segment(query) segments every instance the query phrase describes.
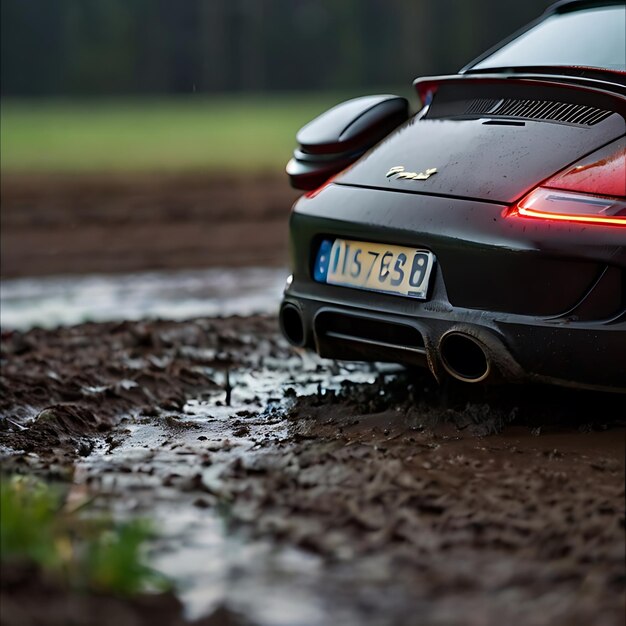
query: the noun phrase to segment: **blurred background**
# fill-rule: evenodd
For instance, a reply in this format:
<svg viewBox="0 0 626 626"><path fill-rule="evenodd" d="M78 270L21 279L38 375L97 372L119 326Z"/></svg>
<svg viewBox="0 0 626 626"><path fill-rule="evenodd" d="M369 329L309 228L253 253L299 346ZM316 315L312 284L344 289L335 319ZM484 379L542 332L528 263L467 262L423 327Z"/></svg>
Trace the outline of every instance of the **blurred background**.
<svg viewBox="0 0 626 626"><path fill-rule="evenodd" d="M434 72L452 72L543 11L547 0L528 0L522 3L506 3L496 0L189 0L81 0L2 0L2 95L12 97L103 97L127 95L215 94L234 93L349 91L406 85L413 77Z"/></svg>
<svg viewBox="0 0 626 626"><path fill-rule="evenodd" d="M287 219L295 194L282 170L294 147L296 129L329 107L356 95L390 92L409 97L417 105L410 83L417 76L455 72L470 60L538 15L550 4L545 0L510 3L497 0L101 0L1 0L1 82L2 272L4 301L15 295L13 279L21 277L111 274L196 268L287 267Z"/></svg>

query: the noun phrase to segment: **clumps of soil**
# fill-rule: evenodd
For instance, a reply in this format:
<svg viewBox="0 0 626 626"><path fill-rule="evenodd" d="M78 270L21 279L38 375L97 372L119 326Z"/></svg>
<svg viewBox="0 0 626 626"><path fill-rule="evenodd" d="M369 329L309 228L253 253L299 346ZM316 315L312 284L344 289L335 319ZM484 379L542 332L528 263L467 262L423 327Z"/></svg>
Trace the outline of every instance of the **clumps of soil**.
<svg viewBox="0 0 626 626"><path fill-rule="evenodd" d="M2 372L0 378L0 445L44 456L62 453L68 458L89 453L96 439L104 434L124 416L144 416L149 419L171 411L181 412L188 397L205 398L230 394L230 383L225 387L229 369L236 367L255 367L264 357L286 355L287 347L277 336L275 319L263 317L199 320L183 323L165 321L88 324L52 330L35 329L25 332L9 332L2 335Z"/></svg>
<svg viewBox="0 0 626 626"><path fill-rule="evenodd" d="M422 429L449 427L459 431L468 430L474 437L498 434L510 424L538 429L577 428L582 431L603 430L612 427L626 426L626 395L538 385L468 385L449 379L438 385L426 370L421 369L389 374L381 373L371 385L356 384L348 380L344 381L339 390L326 390L319 386L317 394L297 397L291 412L296 422L301 424L304 418L319 423L335 416L347 416L392 411Z"/></svg>
<svg viewBox="0 0 626 626"><path fill-rule="evenodd" d="M14 449L22 450L27 453L32 452L63 450L76 453L81 456L86 456L92 451L94 444L94 437L111 429L111 421L98 419L92 411L79 405L67 404L59 404L48 407L40 412L28 426L18 426L15 431L7 433L7 440Z"/></svg>
<svg viewBox="0 0 626 626"><path fill-rule="evenodd" d="M344 603L364 623L498 625L503 623L542 626L614 625L623 622L624 592L624 396L534 387L438 387L427 372L383 373L370 385L353 382L366 373L308 359L298 360L278 335L275 318L240 318L83 325L54 331L37 330L3 335L0 410L0 445L14 450L28 446L44 459L55 446L67 465L91 443L105 438L107 483L121 501L129 492L145 512L164 496L178 515L185 507L220 516L243 541L306 551L320 567L311 577L311 590L332 609ZM21 611L35 600L51 614L71 618L62 606L84 601L35 582L2 594L4 615L7 596L17 625ZM105 615L107 623L152 616L151 609L118 604L89 596L80 611ZM276 388L259 392L253 403L267 408L251 411L236 386L268 374ZM187 399L208 400L203 416L181 410ZM86 482L97 493L101 473L96 464ZM139 431L144 423L164 436L145 440ZM212 624L240 619L225 607ZM19 453L9 459L16 469L34 455ZM136 428L125 434L124 416L132 417ZM318 392L306 396L298 393L318 382ZM139 462L128 452L149 447ZM254 566L235 571L251 577ZM223 414L220 420L211 417L213 406ZM275 581L270 577L261 579L269 590ZM184 532L175 545L186 546ZM161 614L169 620L167 604Z"/></svg>
<svg viewBox="0 0 626 626"><path fill-rule="evenodd" d="M350 586L389 588L398 596L387 614L390 623L409 623L412 610L419 606L421 623L469 624L524 623L529 614L537 625L617 624L621 618L625 599L623 464L590 450L568 450L568 439L575 428L554 438L531 435L529 427L502 436L478 437L445 421L425 426L419 414L387 405L322 400L312 413L310 407L320 399L316 396L298 401L292 411L293 434L288 444L263 449L255 456L238 456L219 472L211 468L211 493L221 502L232 525L249 535L298 546L323 558L328 576L349 577ZM352 390L363 398L376 388L363 385ZM575 442L588 435L576 434Z"/></svg>

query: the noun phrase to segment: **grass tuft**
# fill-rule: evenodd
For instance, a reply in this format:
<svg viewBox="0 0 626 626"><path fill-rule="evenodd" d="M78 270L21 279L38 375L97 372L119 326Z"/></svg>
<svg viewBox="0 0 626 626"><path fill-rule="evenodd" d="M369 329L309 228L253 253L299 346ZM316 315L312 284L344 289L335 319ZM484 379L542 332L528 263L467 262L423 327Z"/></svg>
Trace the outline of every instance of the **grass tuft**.
<svg viewBox="0 0 626 626"><path fill-rule="evenodd" d="M67 510L61 490L36 479L17 476L0 482L0 556L2 565L34 565L44 573L53 576L70 588L130 596L149 589L164 590L169 586L164 578L144 563L144 544L152 535L149 525L140 520L116 524L106 519L81 515L78 509Z"/></svg>

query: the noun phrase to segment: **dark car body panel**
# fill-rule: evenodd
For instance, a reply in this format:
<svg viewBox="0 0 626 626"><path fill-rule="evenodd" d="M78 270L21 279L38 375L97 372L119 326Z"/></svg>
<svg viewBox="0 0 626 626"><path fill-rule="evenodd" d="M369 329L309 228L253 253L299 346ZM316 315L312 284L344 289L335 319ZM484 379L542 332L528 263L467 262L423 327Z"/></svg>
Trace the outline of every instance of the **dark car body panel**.
<svg viewBox="0 0 626 626"><path fill-rule="evenodd" d="M364 143L375 143L384 137L399 124L394 120L406 121L408 114L408 100L396 96L380 95L354 99L334 107L305 126L298 132L296 140L304 152L312 154L329 154L344 153L360 149ZM380 130L380 134L372 136L372 128ZM395 123L389 123L390 119Z"/></svg>
<svg viewBox="0 0 626 626"><path fill-rule="evenodd" d="M566 313L577 305L608 265L626 270L626 251L624 247L624 232L610 227L597 228L567 223L546 224L514 217L503 218L508 206L472 200L354 188L343 184L333 184L314 198L303 198L296 203L291 219L294 283L312 281L313 252L325 236L403 245L427 249L435 253L450 305L481 310L524 315L556 316ZM391 295L384 298L391 303L397 300L405 302L405 310L416 312L430 305ZM618 292L610 311L603 310L599 315L604 317L616 314L623 302ZM346 288L323 285L330 292Z"/></svg>
<svg viewBox="0 0 626 626"><path fill-rule="evenodd" d="M434 194L511 203L551 175L626 133L626 122L623 116L616 112L593 126L510 117L502 120L489 115L457 117L450 106L440 107L437 102L441 94L436 94L432 104L422 116L413 117L335 180L349 185L377 187L408 192ZM485 85L477 81L475 85L468 85L456 98L469 104L479 98L498 100L515 97L531 100L536 86L517 85L517 90L489 85L489 90L484 89ZM384 177L390 168L400 165L417 172L436 167L438 174L418 183ZM567 103L578 100L572 97L573 88L536 92L536 99ZM455 101L453 94L442 93L449 103ZM612 102L600 102L600 106L607 106ZM444 113L432 113L443 108ZM448 111L449 118L442 117Z"/></svg>

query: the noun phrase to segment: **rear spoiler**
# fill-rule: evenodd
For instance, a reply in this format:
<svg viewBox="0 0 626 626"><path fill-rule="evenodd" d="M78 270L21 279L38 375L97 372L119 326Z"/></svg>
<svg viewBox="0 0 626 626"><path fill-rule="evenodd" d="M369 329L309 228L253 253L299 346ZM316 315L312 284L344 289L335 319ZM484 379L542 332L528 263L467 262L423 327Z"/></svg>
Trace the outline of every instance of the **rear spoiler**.
<svg viewBox="0 0 626 626"><path fill-rule="evenodd" d="M566 96L568 101L575 103L590 104L619 113L626 119L626 84L610 82L587 77L534 73L471 73L417 78L413 83L423 106L427 106L440 88L448 92L454 91L456 97L469 99L481 97L493 97L498 98L507 97L507 93L513 91L519 94L521 88L540 94L542 99L562 99Z"/></svg>

